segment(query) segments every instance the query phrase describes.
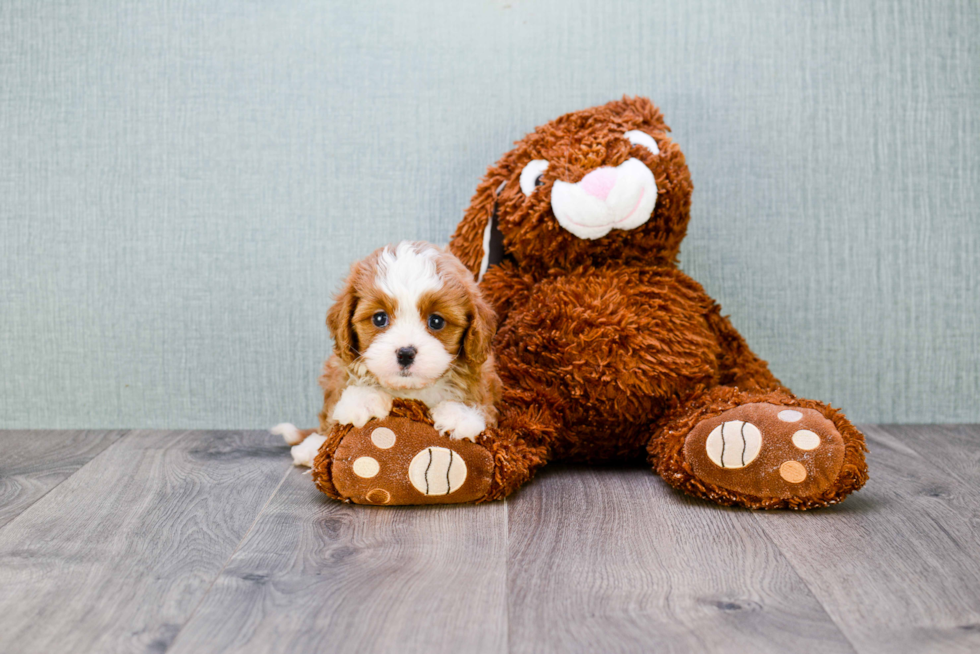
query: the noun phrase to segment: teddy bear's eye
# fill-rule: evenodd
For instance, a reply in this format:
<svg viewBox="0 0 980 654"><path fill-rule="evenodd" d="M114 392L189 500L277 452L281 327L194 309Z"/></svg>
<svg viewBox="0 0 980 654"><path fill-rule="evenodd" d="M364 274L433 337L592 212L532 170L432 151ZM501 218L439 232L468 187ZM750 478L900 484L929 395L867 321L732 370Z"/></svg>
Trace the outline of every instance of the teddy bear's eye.
<svg viewBox="0 0 980 654"><path fill-rule="evenodd" d="M520 177L520 186L523 193L528 197L539 186L543 185L543 175L548 167L549 161L537 159L529 162L522 171Z"/></svg>
<svg viewBox="0 0 980 654"><path fill-rule="evenodd" d="M624 136L631 144L641 146L646 148L654 154L659 154L659 148L656 142L651 136L644 132L637 130L632 130L625 133Z"/></svg>

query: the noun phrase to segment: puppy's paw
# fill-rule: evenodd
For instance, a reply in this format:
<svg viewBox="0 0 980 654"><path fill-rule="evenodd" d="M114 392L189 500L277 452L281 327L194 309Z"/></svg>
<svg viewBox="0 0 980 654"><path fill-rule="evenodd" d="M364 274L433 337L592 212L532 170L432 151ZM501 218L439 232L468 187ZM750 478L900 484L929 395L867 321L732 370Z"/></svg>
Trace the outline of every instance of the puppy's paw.
<svg viewBox="0 0 980 654"><path fill-rule="evenodd" d="M438 404L432 411L432 416L434 423L434 428L442 434L457 440L463 439L474 441L476 437L486 429L486 421L482 413L476 409L458 402L445 401Z"/></svg>
<svg viewBox="0 0 980 654"><path fill-rule="evenodd" d="M320 448L326 440L326 437L316 433L310 435L300 443L291 448L291 452L295 466L308 467L312 468L316 457Z"/></svg>
<svg viewBox="0 0 980 654"><path fill-rule="evenodd" d="M297 427L291 423L280 423L270 429L270 433L274 435L282 436L286 444L292 446L301 443L304 439L302 432Z"/></svg>
<svg viewBox="0 0 980 654"><path fill-rule="evenodd" d="M373 418L386 418L392 409L392 397L378 389L368 387L352 386L346 388L332 413L332 419L341 424L351 424L358 428L362 427Z"/></svg>

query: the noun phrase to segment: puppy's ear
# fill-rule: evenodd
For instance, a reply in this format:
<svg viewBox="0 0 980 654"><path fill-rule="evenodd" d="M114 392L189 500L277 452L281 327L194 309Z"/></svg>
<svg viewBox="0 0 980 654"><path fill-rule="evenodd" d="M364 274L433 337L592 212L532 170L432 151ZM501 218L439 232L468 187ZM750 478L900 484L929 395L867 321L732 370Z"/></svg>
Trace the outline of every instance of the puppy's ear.
<svg viewBox="0 0 980 654"><path fill-rule="evenodd" d="M346 365L352 363L358 355L359 346L353 324L353 318L359 297L356 292L355 282L358 272L358 265L355 263L342 289L335 298L335 302L329 309L326 322L334 342L334 351Z"/></svg>
<svg viewBox="0 0 980 654"><path fill-rule="evenodd" d="M473 310L468 327L464 335L463 349L462 354L474 367L478 367L485 362L491 353L493 338L496 332L497 322L496 315L488 302L477 293L474 287L473 300Z"/></svg>

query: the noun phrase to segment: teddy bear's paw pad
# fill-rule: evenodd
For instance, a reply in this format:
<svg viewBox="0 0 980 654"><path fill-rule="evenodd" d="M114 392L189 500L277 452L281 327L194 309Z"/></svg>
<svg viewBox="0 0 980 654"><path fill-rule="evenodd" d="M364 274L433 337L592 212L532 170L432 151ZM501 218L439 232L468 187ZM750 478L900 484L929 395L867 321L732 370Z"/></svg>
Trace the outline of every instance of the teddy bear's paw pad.
<svg viewBox="0 0 980 654"><path fill-rule="evenodd" d="M485 496L493 476L493 461L489 452L481 446L469 441L452 439L442 436L429 425L406 418L386 418L372 421L363 427L352 429L342 440L333 456L332 479L339 494L353 503L379 505L405 505L470 502Z"/></svg>
<svg viewBox="0 0 980 654"><path fill-rule="evenodd" d="M700 422L686 438L684 449L694 475L701 480L735 492L762 498L801 498L815 495L831 487L838 477L844 458L844 441L833 423L816 410L763 403L753 403L740 406Z"/></svg>

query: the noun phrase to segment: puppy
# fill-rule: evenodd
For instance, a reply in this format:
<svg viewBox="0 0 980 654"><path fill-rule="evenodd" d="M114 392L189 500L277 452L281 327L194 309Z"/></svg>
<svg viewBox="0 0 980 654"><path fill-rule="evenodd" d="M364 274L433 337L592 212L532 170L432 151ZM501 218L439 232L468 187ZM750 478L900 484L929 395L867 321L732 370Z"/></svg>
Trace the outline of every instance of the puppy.
<svg viewBox="0 0 980 654"><path fill-rule="evenodd" d="M496 329L496 315L480 294L473 276L454 255L426 242L403 242L380 249L352 266L351 273L326 317L335 346L319 381L325 395L318 431L305 432L286 422L271 429L291 445L295 465L310 466L330 429L337 423L361 427L374 418L385 418L391 410L393 398L416 399L428 406L437 431L452 438L472 440L497 420L494 404L500 395L500 382L494 368L490 345Z"/></svg>

